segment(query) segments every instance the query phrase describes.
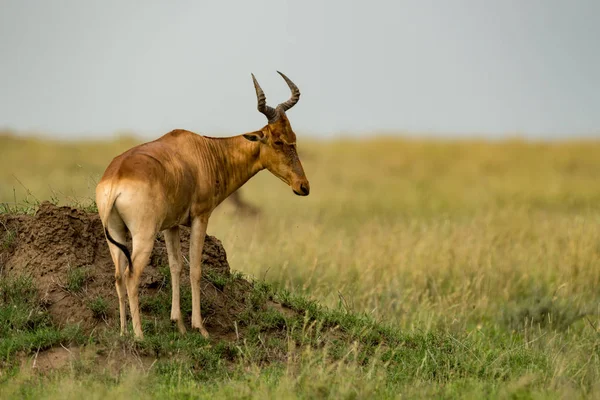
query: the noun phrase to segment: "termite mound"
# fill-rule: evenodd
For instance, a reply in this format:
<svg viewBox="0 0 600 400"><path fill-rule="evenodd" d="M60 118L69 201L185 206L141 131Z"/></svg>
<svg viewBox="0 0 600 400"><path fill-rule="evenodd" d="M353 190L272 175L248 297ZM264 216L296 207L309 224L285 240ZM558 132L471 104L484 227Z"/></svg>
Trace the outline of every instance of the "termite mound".
<svg viewBox="0 0 600 400"><path fill-rule="evenodd" d="M43 201L34 215L0 214L0 280L12 276L28 276L32 279L55 323L59 326L78 323L85 332L104 327L118 329L118 305L114 282L114 268L105 239L101 222L97 213L64 206L60 207ZM213 337L225 338L233 334L237 313L244 309L246 300L252 287L251 283L239 277L232 276L223 244L216 238L207 234L203 251L203 276L201 285L203 317L207 328ZM150 299L159 292L170 290L168 260L165 243L160 233L156 239L150 263L144 271L140 288L140 299L144 314L144 300ZM181 237L183 254L187 257L189 246L189 231L182 226ZM106 304L106 311L99 317L92 304L100 299ZM189 283L189 267L184 265L181 282L184 290ZM189 315L184 315L185 324L189 327Z"/></svg>

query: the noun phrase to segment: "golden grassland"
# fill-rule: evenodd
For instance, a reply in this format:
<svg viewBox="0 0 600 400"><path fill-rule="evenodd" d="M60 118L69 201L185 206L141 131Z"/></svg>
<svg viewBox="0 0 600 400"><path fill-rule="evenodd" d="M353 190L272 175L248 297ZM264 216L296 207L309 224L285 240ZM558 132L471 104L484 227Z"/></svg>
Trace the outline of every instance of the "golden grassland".
<svg viewBox="0 0 600 400"><path fill-rule="evenodd" d="M600 386L600 141L528 142L515 139L496 142L473 140L426 140L379 137L370 139L321 141L299 138L299 150L311 187L311 195L302 199L265 170L240 189L245 199L262 209L261 218L240 218L226 202L214 212L207 232L223 240L232 268L308 296L328 306L364 312L405 332L440 332L478 337L479 349L464 348L465 355L483 359L499 335L538 352L545 359L543 372L532 370L492 383L491 393L480 388L476 377L460 377L450 393L444 383L431 386L423 378L403 387L399 395L486 396L499 393L539 397L599 396ZM93 197L95 183L112 158L136 143L135 139L125 138L104 142L55 142L30 138L22 139L0 135L0 203L32 204L51 197L64 204L87 204ZM296 378L287 377L268 390L257 384L256 391L271 396L298 391ZM373 384L357 366L345 366L343 377L360 380L366 388ZM311 372L310 378L319 381L317 370L328 366L320 365ZM423 364L437 362L433 357L424 356ZM494 368L495 360L488 360L489 368ZM508 349L501 357L510 357Z"/></svg>

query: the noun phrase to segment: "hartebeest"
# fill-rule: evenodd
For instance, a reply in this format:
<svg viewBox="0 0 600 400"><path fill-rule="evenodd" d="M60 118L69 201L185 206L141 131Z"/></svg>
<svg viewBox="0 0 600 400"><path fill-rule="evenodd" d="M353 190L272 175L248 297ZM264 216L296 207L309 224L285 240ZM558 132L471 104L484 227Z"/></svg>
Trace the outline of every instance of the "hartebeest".
<svg viewBox="0 0 600 400"><path fill-rule="evenodd" d="M177 325L180 332L185 332L180 309L180 273L182 269L182 257L179 233L179 225L191 227L189 260L192 297L192 328L200 331L203 336L209 337L201 318L200 301L201 259L207 224L213 210L226 198L261 170L266 169L289 185L298 196L309 195L309 184L296 150L296 136L285 113L299 101L300 92L296 85L282 73L278 72L286 82L292 93L290 99L274 108L267 105L264 93L253 74L252 75L258 101L258 110L267 117L269 123L259 130L227 138L205 137L186 130L174 130L151 142L136 146L113 159L96 187L96 201L115 269L115 285L119 300L121 335L126 331L125 289L128 296L135 338L143 339L138 300L138 291L141 274L148 263L157 233L163 231L166 244L172 281L172 297L171 318ZM131 233L132 249L131 254L126 245L126 229Z"/></svg>

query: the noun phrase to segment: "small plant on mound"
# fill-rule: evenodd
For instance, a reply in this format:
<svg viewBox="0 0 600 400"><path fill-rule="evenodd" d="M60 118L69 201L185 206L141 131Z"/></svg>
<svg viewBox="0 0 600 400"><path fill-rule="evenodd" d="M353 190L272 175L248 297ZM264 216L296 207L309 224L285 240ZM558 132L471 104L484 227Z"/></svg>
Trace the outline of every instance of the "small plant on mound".
<svg viewBox="0 0 600 400"><path fill-rule="evenodd" d="M229 281L229 277L219 273L212 270L208 270L205 274L206 277L217 289L222 290Z"/></svg>
<svg viewBox="0 0 600 400"><path fill-rule="evenodd" d="M92 313L95 318L99 319L103 319L107 317L108 310L109 306L107 301L101 296L98 296L88 302L88 306Z"/></svg>
<svg viewBox="0 0 600 400"><path fill-rule="evenodd" d="M0 245L0 247L4 250L9 249L12 245L14 242L16 238L16 234L13 230L6 229L6 233Z"/></svg>
<svg viewBox="0 0 600 400"><path fill-rule="evenodd" d="M82 291L87 280L89 276L88 270L82 267L77 268L69 268L67 275L67 281L65 287L66 290L72 293L78 293Z"/></svg>

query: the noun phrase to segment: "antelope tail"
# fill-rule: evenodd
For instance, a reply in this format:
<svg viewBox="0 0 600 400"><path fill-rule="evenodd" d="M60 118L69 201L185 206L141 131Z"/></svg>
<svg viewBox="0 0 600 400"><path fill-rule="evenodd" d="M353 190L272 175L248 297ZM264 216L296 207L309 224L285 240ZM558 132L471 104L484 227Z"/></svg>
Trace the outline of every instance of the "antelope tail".
<svg viewBox="0 0 600 400"><path fill-rule="evenodd" d="M110 235L107 224L108 224L108 218L105 218L106 223L104 226L105 234L108 241L118 247L125 255L127 259L130 273L133 271L133 265L130 252L128 248L123 244L118 242ZM110 202L110 206L106 209L106 215L109 215L113 208L118 195ZM110 194L112 196L112 188Z"/></svg>
<svg viewBox="0 0 600 400"><path fill-rule="evenodd" d="M112 238L107 228L105 226L105 232L106 236L109 241L120 249L125 255L127 259L130 271L133 271L133 266L130 253L127 247L123 244L119 243Z"/></svg>

